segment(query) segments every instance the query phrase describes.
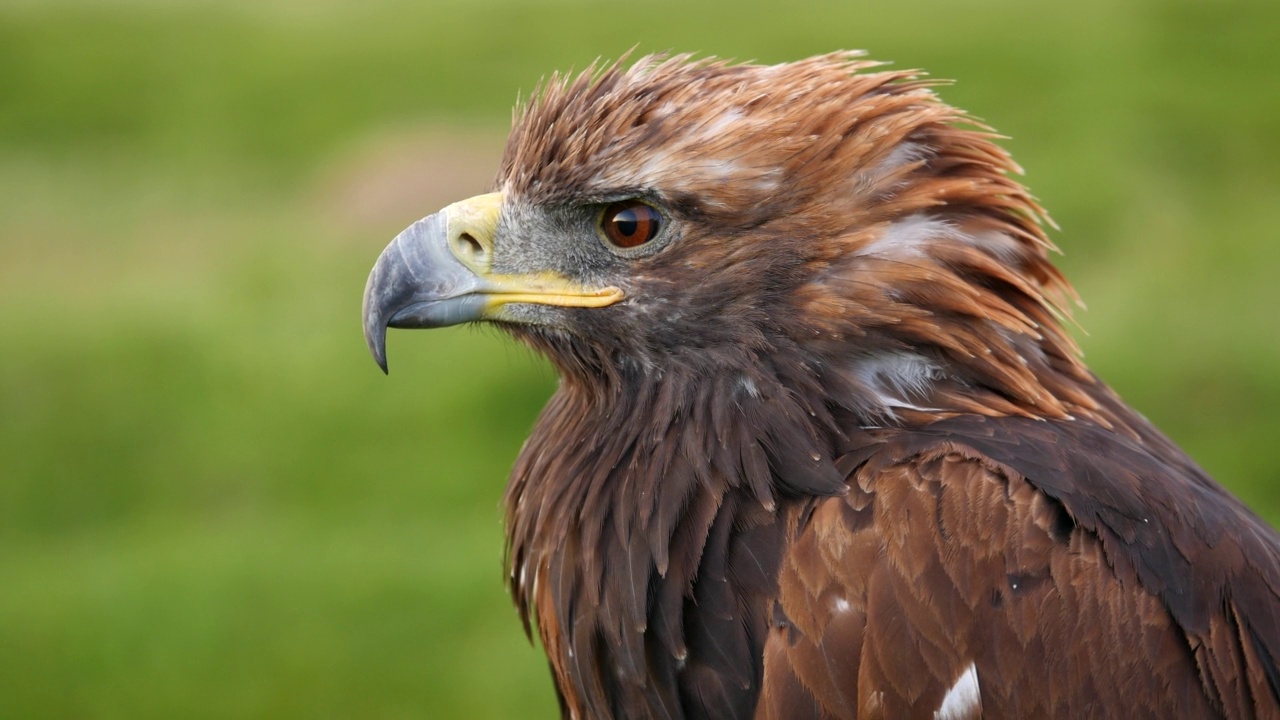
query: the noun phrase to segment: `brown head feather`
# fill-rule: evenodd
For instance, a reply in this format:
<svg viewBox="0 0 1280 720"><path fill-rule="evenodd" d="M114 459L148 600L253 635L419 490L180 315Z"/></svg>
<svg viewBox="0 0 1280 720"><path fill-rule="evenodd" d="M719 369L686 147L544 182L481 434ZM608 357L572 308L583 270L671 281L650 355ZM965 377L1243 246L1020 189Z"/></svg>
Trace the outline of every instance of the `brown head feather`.
<svg viewBox="0 0 1280 720"><path fill-rule="evenodd" d="M1061 322L1075 293L1050 260L1044 210L1010 174L1021 172L984 125L938 99L930 82L914 71L867 71L879 65L847 51L769 67L659 56L585 72L573 79L553 77L518 115L496 183L512 197L537 206L645 192L665 203L685 227L680 245L634 266L632 295L690 305L715 298L713 289L722 282L747 291L719 317L738 332L721 335L729 343L773 336L775 327L819 357L894 360L905 351L931 378L901 409L1057 418L1083 416L1125 426L1099 405L1100 392ZM648 365L662 366L680 352L657 342L629 349ZM567 370L583 366L580 346L567 353L540 343ZM867 413L890 421L903 414L868 398ZM670 288L707 286L707 292L676 297ZM603 357L585 364L593 376L613 361ZM766 272L770 286L751 293Z"/></svg>

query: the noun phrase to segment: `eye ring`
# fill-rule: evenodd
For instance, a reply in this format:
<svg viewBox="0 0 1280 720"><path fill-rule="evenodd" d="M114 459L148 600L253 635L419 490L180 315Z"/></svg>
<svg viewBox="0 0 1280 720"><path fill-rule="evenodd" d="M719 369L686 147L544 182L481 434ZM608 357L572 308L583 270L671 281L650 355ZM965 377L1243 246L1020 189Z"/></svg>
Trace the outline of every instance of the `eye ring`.
<svg viewBox="0 0 1280 720"><path fill-rule="evenodd" d="M657 238L665 225L666 219L659 211L649 204L637 199L630 199L612 203L606 206L601 213L599 224L600 233L609 244L617 248L627 250L638 248Z"/></svg>

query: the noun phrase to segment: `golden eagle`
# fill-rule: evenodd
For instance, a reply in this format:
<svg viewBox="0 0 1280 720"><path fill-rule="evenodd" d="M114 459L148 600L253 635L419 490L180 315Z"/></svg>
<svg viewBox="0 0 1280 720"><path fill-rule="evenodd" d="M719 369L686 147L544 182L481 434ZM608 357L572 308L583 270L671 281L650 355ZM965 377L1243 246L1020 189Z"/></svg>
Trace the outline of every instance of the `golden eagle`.
<svg viewBox="0 0 1280 720"><path fill-rule="evenodd" d="M773 67L659 56L550 79L517 116L492 193L457 203L412 225L392 242L371 272L364 300L365 338L384 370L386 327L433 327L476 321L493 323L551 358L562 378L517 461L505 496L510 588L527 630L536 622L566 718L671 718L1278 717L1280 708L1280 538L1088 369L1062 323L1073 290L1050 262L1045 212L1011 175L1019 171L988 129L940 100L917 72L880 70L854 53L837 53Z"/></svg>

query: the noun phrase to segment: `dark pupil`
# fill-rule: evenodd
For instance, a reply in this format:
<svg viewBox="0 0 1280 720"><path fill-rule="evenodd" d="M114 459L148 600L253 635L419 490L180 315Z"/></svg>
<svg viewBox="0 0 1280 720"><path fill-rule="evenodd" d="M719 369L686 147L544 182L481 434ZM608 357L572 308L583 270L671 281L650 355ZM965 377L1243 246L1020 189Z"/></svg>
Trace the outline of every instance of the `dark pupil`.
<svg viewBox="0 0 1280 720"><path fill-rule="evenodd" d="M632 239L639 230L640 221L634 209L627 209L620 212L616 215L614 220L616 228L621 236L628 239Z"/></svg>

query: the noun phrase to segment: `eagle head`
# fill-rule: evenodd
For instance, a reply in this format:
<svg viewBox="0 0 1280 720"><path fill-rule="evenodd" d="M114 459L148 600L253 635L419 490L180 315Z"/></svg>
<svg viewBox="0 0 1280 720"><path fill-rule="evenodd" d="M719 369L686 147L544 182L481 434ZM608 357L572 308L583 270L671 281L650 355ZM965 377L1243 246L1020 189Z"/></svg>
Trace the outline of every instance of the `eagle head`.
<svg viewBox="0 0 1280 720"><path fill-rule="evenodd" d="M412 225L391 243L370 275L364 302L365 339L384 371L386 327L432 327L484 320L503 327L552 358L568 383L625 393L637 376L670 373L735 380L742 386L815 382L869 422L899 422L954 413L1056 417L1100 414L1090 376L1060 321L1071 288L1050 262L1044 212L1011 174L1019 171L987 128L938 99L931 83L913 71L885 71L854 53L838 53L775 66L737 65L685 56L647 58L549 81L517 115L492 192L460 202ZM808 377L777 380L779 357Z"/></svg>

